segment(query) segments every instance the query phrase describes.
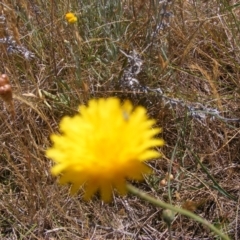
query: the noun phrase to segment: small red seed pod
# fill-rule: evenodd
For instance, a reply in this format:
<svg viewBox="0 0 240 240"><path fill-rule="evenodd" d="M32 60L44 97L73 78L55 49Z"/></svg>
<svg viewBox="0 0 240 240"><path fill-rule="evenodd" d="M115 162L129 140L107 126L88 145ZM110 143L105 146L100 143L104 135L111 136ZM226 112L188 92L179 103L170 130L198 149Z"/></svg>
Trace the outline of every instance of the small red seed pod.
<svg viewBox="0 0 240 240"><path fill-rule="evenodd" d="M5 79L0 76L0 86L4 86L6 84Z"/></svg>
<svg viewBox="0 0 240 240"><path fill-rule="evenodd" d="M7 103L11 103L13 99L12 93L12 89L10 84L5 84L4 86L0 86L0 97Z"/></svg>
<svg viewBox="0 0 240 240"><path fill-rule="evenodd" d="M8 76L6 74L2 74L0 77L0 86L4 86L5 84L9 84L10 82Z"/></svg>
<svg viewBox="0 0 240 240"><path fill-rule="evenodd" d="M15 112L13 100L13 96L12 89L10 84L9 77L5 74L1 74L0 77L0 98L7 104L11 115L13 120L15 119Z"/></svg>

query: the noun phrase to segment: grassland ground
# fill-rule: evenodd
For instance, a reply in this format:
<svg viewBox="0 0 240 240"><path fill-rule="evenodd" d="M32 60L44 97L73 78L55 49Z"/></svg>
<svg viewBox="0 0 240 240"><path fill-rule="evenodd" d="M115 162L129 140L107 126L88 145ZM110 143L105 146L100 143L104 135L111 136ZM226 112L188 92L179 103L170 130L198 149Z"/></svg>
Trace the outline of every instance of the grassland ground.
<svg viewBox="0 0 240 240"><path fill-rule="evenodd" d="M49 240L62 239L98 239L140 239L144 240L157 239L176 239L218 239L208 229L188 218L177 214L171 226L171 235L162 219L162 210L142 201L131 195L124 197L114 196L114 201L110 204L103 204L97 196L89 202L84 202L80 194L73 197L69 195L69 187L59 186L49 172L53 162L45 157L45 151L51 144L49 137L53 132L57 132L60 119L66 115L75 115L80 104L86 104L89 99L114 96L130 100L136 105L143 105L148 111L149 116L157 120L157 125L163 128L162 136L167 144L160 150L164 157L149 162L154 174L145 178L144 182L133 184L157 198L192 211L206 219L220 229L232 239L240 239L240 75L240 3L236 0L177 0L173 1L139 0L71 0L53 0L49 1L35 0L2 0L0 4L0 73L9 75L13 94L14 113L6 102L0 101L0 240L29 239ZM77 22L71 24L66 21L65 16L69 11L77 16Z"/></svg>

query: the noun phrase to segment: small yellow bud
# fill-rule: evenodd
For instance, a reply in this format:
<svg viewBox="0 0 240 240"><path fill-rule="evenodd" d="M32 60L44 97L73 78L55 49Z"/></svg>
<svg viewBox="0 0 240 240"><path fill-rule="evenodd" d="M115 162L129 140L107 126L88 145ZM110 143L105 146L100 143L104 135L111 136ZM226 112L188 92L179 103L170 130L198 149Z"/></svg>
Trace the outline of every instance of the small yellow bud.
<svg viewBox="0 0 240 240"><path fill-rule="evenodd" d="M69 12L69 14L68 12L65 16L65 19L69 22L67 23L72 23L70 24L77 22L77 18L74 14Z"/></svg>

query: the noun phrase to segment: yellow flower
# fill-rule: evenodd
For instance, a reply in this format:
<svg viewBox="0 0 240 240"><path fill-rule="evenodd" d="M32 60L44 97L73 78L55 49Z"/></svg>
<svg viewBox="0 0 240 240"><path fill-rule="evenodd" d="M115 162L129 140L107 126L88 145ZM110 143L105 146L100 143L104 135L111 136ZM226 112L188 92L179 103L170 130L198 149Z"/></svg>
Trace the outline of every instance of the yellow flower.
<svg viewBox="0 0 240 240"><path fill-rule="evenodd" d="M128 101L121 104L119 99L115 98L106 98L108 99L90 100L88 106L80 106L79 113L73 117L64 117L60 124L61 135L52 134L51 139L53 143L53 147L48 149L46 155L56 163L51 170L53 175L61 175L60 180L61 184L72 183L71 193L75 193L82 185L85 192L84 198L88 200L99 190L103 201L110 201L112 196L112 191L115 187L121 195L126 194L126 179L138 180L142 180L142 174L151 173L150 169L144 162L153 158L159 157L161 155L152 147L164 145L164 140L153 137L162 131L160 128L152 128L155 121L147 118L146 110L142 107L138 107L134 110L132 104Z"/></svg>
<svg viewBox="0 0 240 240"><path fill-rule="evenodd" d="M65 16L65 18L68 22L69 23L73 23L77 22L77 18L74 14L69 12L69 14L68 12Z"/></svg>

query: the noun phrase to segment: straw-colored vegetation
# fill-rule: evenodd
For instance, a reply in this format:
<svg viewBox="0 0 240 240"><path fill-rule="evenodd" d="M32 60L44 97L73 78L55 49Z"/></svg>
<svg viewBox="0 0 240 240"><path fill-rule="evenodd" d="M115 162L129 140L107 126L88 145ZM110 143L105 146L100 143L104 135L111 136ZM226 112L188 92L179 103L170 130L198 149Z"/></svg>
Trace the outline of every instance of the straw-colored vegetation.
<svg viewBox="0 0 240 240"><path fill-rule="evenodd" d="M162 136L167 144L161 150L163 157L149 162L155 173L142 182L133 184L155 197L172 204L189 210L208 220L232 239L240 239L240 211L239 206L240 186L240 3L236 0L177 0L173 1L141 0L60 0L56 1L26 0L2 0L0 4L0 74L4 74L0 82L0 134L0 239L6 240L25 239L53 240L58 239L127 239L171 239L203 239L217 239L208 229L188 218L177 214L169 232L166 224L162 219L162 209L157 208L131 195L124 197L115 196L111 204L102 203L98 196L88 202L83 202L81 194L71 197L69 193L69 186L59 186L49 170L53 164L45 155L45 151L51 144L49 137L51 133L58 131L58 124L64 115L73 115L77 112L78 106L93 98L116 96L122 99L129 99L136 105L142 105L147 108L149 116L157 120L157 125L163 128ZM77 21L68 22L64 15L70 11L77 17ZM10 82L5 79L8 75Z"/></svg>

